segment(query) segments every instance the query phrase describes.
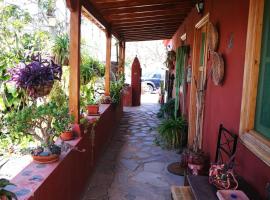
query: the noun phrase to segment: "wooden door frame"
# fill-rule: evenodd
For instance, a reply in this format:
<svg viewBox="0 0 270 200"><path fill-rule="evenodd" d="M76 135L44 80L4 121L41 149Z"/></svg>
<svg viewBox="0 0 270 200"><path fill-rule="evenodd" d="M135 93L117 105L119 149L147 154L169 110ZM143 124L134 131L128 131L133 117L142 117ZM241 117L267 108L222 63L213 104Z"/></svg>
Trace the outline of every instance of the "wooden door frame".
<svg viewBox="0 0 270 200"><path fill-rule="evenodd" d="M197 111L196 104L196 87L195 80L197 80L198 76L198 66L199 62L200 48L197 47L198 42L198 34L201 28L209 23L209 13L208 13L195 25L194 34L193 52L192 59L192 76L191 87L190 96L189 115L189 119L188 138L188 142L189 146L192 146L195 135L196 127L196 109ZM208 26L207 29L206 33L205 50L205 59L204 57L205 65L205 76L206 74L207 65L208 45L207 36L208 30ZM199 144L199 148L201 148L202 142L202 132ZM206 77L204 77L204 82L206 81Z"/></svg>

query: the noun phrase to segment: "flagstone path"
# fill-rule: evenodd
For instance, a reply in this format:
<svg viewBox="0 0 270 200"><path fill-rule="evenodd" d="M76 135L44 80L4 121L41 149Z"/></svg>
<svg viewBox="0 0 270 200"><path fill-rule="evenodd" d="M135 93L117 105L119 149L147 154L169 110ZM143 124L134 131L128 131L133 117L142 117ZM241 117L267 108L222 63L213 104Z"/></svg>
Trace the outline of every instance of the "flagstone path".
<svg viewBox="0 0 270 200"><path fill-rule="evenodd" d="M159 108L158 104L144 104L143 106L137 107L124 108L124 112L118 132L114 136L106 151L100 160L91 178L86 192L82 200L167 200L171 199L170 194L170 186L174 184L179 185L183 185L183 177L170 174L167 170L167 165L180 159L179 155L172 151L164 150L154 144L154 139L157 132L155 130L160 121L156 118L156 114Z"/></svg>

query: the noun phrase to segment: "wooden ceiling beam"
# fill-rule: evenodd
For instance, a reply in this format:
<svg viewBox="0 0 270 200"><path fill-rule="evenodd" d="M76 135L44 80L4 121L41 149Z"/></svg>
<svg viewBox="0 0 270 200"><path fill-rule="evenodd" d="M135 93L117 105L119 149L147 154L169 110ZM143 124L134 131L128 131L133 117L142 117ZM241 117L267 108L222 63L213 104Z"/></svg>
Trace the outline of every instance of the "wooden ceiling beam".
<svg viewBox="0 0 270 200"><path fill-rule="evenodd" d="M120 8L108 9L102 9L102 7L99 8L101 8L100 12L104 15L106 16L114 14L121 14L138 13L142 13L154 11L166 11L174 9L185 10L190 10L191 8L191 3L180 4L178 3L174 3L170 4L166 4L150 5L144 6L130 7L128 6Z"/></svg>
<svg viewBox="0 0 270 200"><path fill-rule="evenodd" d="M173 22L171 23L167 23L167 24L163 22L160 23L156 22L158 23L153 23L151 24L147 23L133 24L129 25L113 26L112 29L115 30L127 29L131 28L129 29L136 28L141 28L143 29L145 27L157 27L155 26L162 27L160 26L164 27L169 26L167 27L174 26L178 26L182 23L181 22L180 20L178 23Z"/></svg>
<svg viewBox="0 0 270 200"><path fill-rule="evenodd" d="M151 16L149 17L164 16L164 17L167 16L175 15L181 13L185 14L189 13L190 9L186 10L178 9L172 9L170 10L154 11L142 12L138 12L123 14L117 14L117 13L110 15L104 17L107 19L109 19L109 21L112 21L116 19L123 18L131 18L146 17Z"/></svg>
<svg viewBox="0 0 270 200"><path fill-rule="evenodd" d="M163 25L170 24L177 24L181 23L184 19L185 18L180 18L176 19L173 19L169 20L165 19L160 19L154 20L156 19L148 20L143 20L133 21L129 21L118 23L113 23L112 26L125 26L130 25L145 24L149 25L156 24L165 24Z"/></svg>
<svg viewBox="0 0 270 200"><path fill-rule="evenodd" d="M171 30L176 31L178 27L178 26L163 27L159 26L161 27L155 26L157 27L150 27L138 28L122 29L118 29L114 31L124 33L128 32L132 32L136 31L137 32L150 31L163 30L161 31Z"/></svg>
<svg viewBox="0 0 270 200"><path fill-rule="evenodd" d="M168 36L160 36L152 37L148 36L150 37L133 37L125 38L125 41L128 42L144 41L155 40L160 40L169 39L172 37Z"/></svg>
<svg viewBox="0 0 270 200"><path fill-rule="evenodd" d="M132 1L128 0L120 1L116 1L112 0L114 1L106 1L108 2L100 1L96 1L95 3L98 7L102 7L103 9L114 8L119 8L127 6L134 6L153 5L162 4L164 5L173 3L178 2L180 1L178 0L140 0ZM189 1L191 0L183 0L180 2L184 2Z"/></svg>
<svg viewBox="0 0 270 200"><path fill-rule="evenodd" d="M158 21L159 20L166 20L168 21L173 20L186 18L184 17L187 15L183 14L173 14L175 15L171 15L163 16L164 15L156 16L141 16L132 18L128 18L124 17L116 19L111 21L112 24L118 24L130 22L143 21L147 21L154 20Z"/></svg>

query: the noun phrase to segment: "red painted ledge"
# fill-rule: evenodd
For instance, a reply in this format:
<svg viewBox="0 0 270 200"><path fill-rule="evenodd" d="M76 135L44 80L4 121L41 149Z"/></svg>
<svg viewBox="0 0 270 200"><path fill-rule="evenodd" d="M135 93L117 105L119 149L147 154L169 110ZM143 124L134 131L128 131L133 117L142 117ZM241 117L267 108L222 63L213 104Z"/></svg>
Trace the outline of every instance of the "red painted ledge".
<svg viewBox="0 0 270 200"><path fill-rule="evenodd" d="M47 164L39 164L32 162L26 167L15 177L11 180L16 186L9 187L9 189L16 193L19 200L72 200L80 199L80 198L83 193L89 177L100 155L106 147L110 139L118 124L123 111L122 104L116 107L109 104L102 104L100 107L100 113L99 120L95 128L95 136L94 141L91 140L90 133L90 128L80 137L74 140L66 142L79 150L85 151L83 153L73 149L62 153L58 162ZM87 116L87 120L91 121L97 116ZM77 125L76 130L82 132L82 127Z"/></svg>

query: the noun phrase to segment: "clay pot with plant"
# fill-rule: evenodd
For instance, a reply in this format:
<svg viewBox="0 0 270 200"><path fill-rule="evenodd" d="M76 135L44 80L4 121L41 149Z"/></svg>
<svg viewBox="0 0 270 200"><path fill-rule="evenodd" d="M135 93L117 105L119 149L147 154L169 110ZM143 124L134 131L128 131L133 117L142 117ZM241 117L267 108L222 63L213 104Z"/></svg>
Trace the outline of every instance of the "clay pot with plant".
<svg viewBox="0 0 270 200"><path fill-rule="evenodd" d="M17 200L17 198L16 194L6 189L6 187L11 185L11 186L13 185L14 186L16 185L12 183L8 180L3 178L1 179L0 180L0 200L10 200L14 199Z"/></svg>
<svg viewBox="0 0 270 200"><path fill-rule="evenodd" d="M40 145L30 152L34 160L39 163L47 163L54 162L58 160L61 153L61 147L54 144L54 142L58 135L56 129L56 123L68 110L68 106L64 107L64 106L60 108L56 103L52 102L47 103L40 105L34 102L32 105L25 107L18 111L11 112L7 117L7 124L10 131L19 133L23 133L32 136Z"/></svg>

